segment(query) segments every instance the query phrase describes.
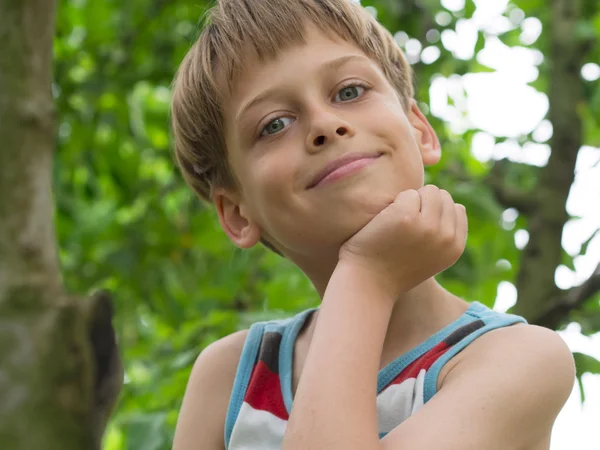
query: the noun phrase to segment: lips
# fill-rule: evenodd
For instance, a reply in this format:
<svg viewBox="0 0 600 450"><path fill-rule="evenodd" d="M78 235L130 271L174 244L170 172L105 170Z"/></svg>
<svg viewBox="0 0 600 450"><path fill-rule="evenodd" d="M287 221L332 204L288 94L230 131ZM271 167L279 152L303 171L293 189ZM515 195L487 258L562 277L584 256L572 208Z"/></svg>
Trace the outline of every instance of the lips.
<svg viewBox="0 0 600 450"><path fill-rule="evenodd" d="M360 153L349 153L326 164L312 179L307 188L310 189L315 187L329 175L338 169L353 162L365 159L374 159L382 155L381 154L371 152L369 153L364 152Z"/></svg>

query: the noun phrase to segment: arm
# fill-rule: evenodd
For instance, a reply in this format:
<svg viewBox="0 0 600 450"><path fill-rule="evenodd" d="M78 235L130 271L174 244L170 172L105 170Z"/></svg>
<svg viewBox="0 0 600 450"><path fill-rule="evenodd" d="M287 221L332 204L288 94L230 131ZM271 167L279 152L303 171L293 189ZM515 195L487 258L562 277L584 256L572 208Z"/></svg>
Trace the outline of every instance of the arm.
<svg viewBox="0 0 600 450"><path fill-rule="evenodd" d="M401 300L404 293L453 264L463 251L466 238L466 216L464 207L455 205L449 193L427 186L418 191L405 191L341 247L339 262L326 289L283 442L282 450L432 450L530 450L535 440L547 434L573 386L573 360L567 347L555 333L535 327L515 326L504 332L493 331L481 337L461 353L440 387L440 392L418 412L379 441L377 431L376 390L378 369L385 335L394 303ZM518 337L511 339L491 339L502 335Z"/></svg>
<svg viewBox="0 0 600 450"><path fill-rule="evenodd" d="M174 440L173 450L221 450L225 449L224 440L224 430L225 418L238 363L248 330L244 330L230 335L211 344L200 354L195 363L190 376L177 423Z"/></svg>
<svg viewBox="0 0 600 450"><path fill-rule="evenodd" d="M377 428L376 391L378 370L385 336L395 301L401 301L406 292L453 264L464 250L467 231L466 214L463 206L455 204L450 194L433 186L427 186L418 191L407 190L400 193L391 203L345 243L340 250L339 260L326 288L282 446L283 450L325 449L362 450L380 449Z"/></svg>
<svg viewBox="0 0 600 450"><path fill-rule="evenodd" d="M377 378L382 348L394 301L369 276L344 265L338 265L325 293L299 384L281 450L319 449L368 450L379 448L377 428L376 393Z"/></svg>
<svg viewBox="0 0 600 450"><path fill-rule="evenodd" d="M379 441L377 433L375 386L386 321L390 313L385 306L384 295L356 272L347 273L345 278L339 271L339 282L332 280L319 316L282 449L375 450L500 450L537 449L541 442L548 437L555 419L572 390L574 379L574 367L571 353L560 337L552 331L539 327L520 325L492 331L481 337L455 357L454 365L442 381L438 394L417 413Z"/></svg>

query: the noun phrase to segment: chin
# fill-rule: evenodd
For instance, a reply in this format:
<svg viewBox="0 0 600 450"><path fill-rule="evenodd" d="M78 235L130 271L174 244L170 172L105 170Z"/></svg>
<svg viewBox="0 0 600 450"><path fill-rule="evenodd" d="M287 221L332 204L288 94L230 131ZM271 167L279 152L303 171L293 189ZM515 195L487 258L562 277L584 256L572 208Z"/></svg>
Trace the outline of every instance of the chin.
<svg viewBox="0 0 600 450"><path fill-rule="evenodd" d="M368 215L371 219L378 214L392 203L393 203L397 195L400 193L400 189L390 189L390 185L386 186L374 186L363 196L357 199L357 210Z"/></svg>
<svg viewBox="0 0 600 450"><path fill-rule="evenodd" d="M333 225L336 229L334 234L339 237L335 241L341 244L349 239L363 228L376 216L390 204L390 201L371 201L357 205L353 205L353 208L348 208L345 213L337 216Z"/></svg>
<svg viewBox="0 0 600 450"><path fill-rule="evenodd" d="M323 225L323 229L327 230L325 235L332 238L331 242L340 244L346 241L363 228L376 216L392 203L400 192L405 189L397 183L390 182L389 177L385 177L378 182L354 184L351 188L344 192L343 198L338 197L336 206L326 211L327 219Z"/></svg>

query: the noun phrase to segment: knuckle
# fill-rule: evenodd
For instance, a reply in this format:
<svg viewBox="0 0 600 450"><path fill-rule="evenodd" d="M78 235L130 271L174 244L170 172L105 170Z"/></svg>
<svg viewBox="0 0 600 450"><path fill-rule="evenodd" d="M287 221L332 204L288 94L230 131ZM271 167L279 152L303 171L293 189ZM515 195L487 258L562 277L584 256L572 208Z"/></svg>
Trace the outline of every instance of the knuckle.
<svg viewBox="0 0 600 450"><path fill-rule="evenodd" d="M439 190L435 185L430 184L424 186L421 191L422 192L428 195L432 195L440 191Z"/></svg>
<svg viewBox="0 0 600 450"><path fill-rule="evenodd" d="M403 205L408 204L414 204L419 202L420 195L417 191L413 189L409 189L401 192L395 197L394 203Z"/></svg>
<svg viewBox="0 0 600 450"><path fill-rule="evenodd" d="M447 190L441 189L440 192L441 197L447 200L453 201L453 197L452 196Z"/></svg>
<svg viewBox="0 0 600 450"><path fill-rule="evenodd" d="M452 247L453 252L452 254L455 260L458 260L464 251L465 249L465 243L460 240L455 240L455 241Z"/></svg>
<svg viewBox="0 0 600 450"><path fill-rule="evenodd" d="M451 233L442 229L437 231L436 235L431 238L436 240L435 241L438 247L441 251L446 252L453 247L454 243L454 237L453 233Z"/></svg>
<svg viewBox="0 0 600 450"><path fill-rule="evenodd" d="M402 211L399 215L398 219L400 223L401 224L405 226L412 224L415 220L415 214L409 211Z"/></svg>
<svg viewBox="0 0 600 450"><path fill-rule="evenodd" d="M440 234L440 239L442 243L446 246L451 246L454 244L455 240L455 235L454 230L443 230Z"/></svg>
<svg viewBox="0 0 600 450"><path fill-rule="evenodd" d="M416 203L416 202L420 202L420 196L419 192L413 189L412 189L407 192L410 200L411 200Z"/></svg>
<svg viewBox="0 0 600 450"><path fill-rule="evenodd" d="M404 191L401 193L410 197L413 197L418 196L418 192L414 189L409 189Z"/></svg>
<svg viewBox="0 0 600 450"><path fill-rule="evenodd" d="M436 226L436 224L429 222L422 227L423 234L426 238L430 239L435 238L439 238L440 236L440 230L438 226Z"/></svg>

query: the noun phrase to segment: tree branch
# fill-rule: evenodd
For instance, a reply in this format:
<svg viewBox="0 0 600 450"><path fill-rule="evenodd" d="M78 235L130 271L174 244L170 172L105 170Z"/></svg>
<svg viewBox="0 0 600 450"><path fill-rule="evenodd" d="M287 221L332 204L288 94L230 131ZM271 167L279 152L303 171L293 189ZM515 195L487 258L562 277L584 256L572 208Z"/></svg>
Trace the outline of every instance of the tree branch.
<svg viewBox="0 0 600 450"><path fill-rule="evenodd" d="M503 206L507 208L516 208L522 214L527 216L533 213L536 206L537 199L532 193L506 184L506 175L517 163L512 162L507 159L496 161L485 181L486 184L491 187L496 200Z"/></svg>
<svg viewBox="0 0 600 450"><path fill-rule="evenodd" d="M571 307L571 309L577 308L583 304L587 300L600 291L600 263L599 263L592 275L581 285L571 289L567 295L565 303Z"/></svg>
<svg viewBox="0 0 600 450"><path fill-rule="evenodd" d="M558 328L567 318L570 312L578 309L587 301L600 291L600 262L593 273L585 282L578 286L572 288L565 292L563 296L549 303L551 305L537 317L529 321L534 324L554 329Z"/></svg>

